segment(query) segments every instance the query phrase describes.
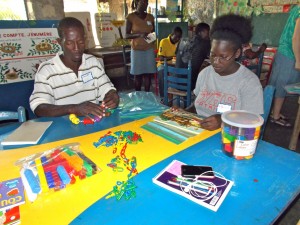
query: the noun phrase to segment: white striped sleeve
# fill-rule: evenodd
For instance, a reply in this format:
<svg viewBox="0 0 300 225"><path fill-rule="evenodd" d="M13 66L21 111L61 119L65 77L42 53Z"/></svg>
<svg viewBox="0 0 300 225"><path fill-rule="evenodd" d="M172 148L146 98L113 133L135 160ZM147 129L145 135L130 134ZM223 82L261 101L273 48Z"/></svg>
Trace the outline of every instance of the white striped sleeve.
<svg viewBox="0 0 300 225"><path fill-rule="evenodd" d="M47 79L48 75L42 74L47 72L46 65L43 69L38 71L35 76L34 89L32 94L30 97L30 106L32 111L34 112L34 111L38 105L43 104L54 104L54 94L52 89Z"/></svg>

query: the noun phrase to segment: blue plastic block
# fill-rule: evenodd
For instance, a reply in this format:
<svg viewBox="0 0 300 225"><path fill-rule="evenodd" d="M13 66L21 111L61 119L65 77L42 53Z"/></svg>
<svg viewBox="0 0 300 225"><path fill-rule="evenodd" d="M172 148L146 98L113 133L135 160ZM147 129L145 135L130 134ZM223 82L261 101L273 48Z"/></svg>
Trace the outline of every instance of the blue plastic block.
<svg viewBox="0 0 300 225"><path fill-rule="evenodd" d="M69 184L71 181L71 179L67 172L63 166L58 166L57 168L57 172L61 180L64 185Z"/></svg>
<svg viewBox="0 0 300 225"><path fill-rule="evenodd" d="M41 188L38 181L34 175L32 171L33 170L27 169L25 169L24 174L33 193L37 194L40 193L41 189Z"/></svg>

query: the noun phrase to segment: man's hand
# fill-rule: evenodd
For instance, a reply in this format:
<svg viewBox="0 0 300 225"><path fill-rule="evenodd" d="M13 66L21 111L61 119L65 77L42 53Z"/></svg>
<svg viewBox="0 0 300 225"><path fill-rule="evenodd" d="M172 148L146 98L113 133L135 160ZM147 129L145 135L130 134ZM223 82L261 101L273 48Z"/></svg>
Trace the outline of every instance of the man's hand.
<svg viewBox="0 0 300 225"><path fill-rule="evenodd" d="M105 96L103 100L104 106L110 109L113 109L117 107L119 103L119 97L116 91L114 90L110 90Z"/></svg>
<svg viewBox="0 0 300 225"><path fill-rule="evenodd" d="M200 124L203 129L210 130L210 131L215 130L221 127L221 123L222 123L221 119L221 115L219 114L215 114L217 115L213 115L202 120Z"/></svg>
<svg viewBox="0 0 300 225"><path fill-rule="evenodd" d="M91 102L84 102L80 104L74 106L74 112L72 112L78 116L86 116L93 115L99 117L104 117L105 115L105 107L99 105Z"/></svg>

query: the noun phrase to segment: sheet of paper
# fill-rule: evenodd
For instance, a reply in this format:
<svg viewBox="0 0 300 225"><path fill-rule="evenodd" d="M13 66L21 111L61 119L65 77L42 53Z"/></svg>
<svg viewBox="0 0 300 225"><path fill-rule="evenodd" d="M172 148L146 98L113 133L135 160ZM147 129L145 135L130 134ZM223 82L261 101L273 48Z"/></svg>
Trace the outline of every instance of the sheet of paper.
<svg viewBox="0 0 300 225"><path fill-rule="evenodd" d="M147 37L144 38L147 43L150 43L156 40L156 36L155 32L151 32L153 33L149 33L147 36Z"/></svg>
<svg viewBox="0 0 300 225"><path fill-rule="evenodd" d="M26 121L6 138L0 143L3 145L14 145L33 144L37 144L40 139L45 132L52 123L52 121L46 122L38 122Z"/></svg>

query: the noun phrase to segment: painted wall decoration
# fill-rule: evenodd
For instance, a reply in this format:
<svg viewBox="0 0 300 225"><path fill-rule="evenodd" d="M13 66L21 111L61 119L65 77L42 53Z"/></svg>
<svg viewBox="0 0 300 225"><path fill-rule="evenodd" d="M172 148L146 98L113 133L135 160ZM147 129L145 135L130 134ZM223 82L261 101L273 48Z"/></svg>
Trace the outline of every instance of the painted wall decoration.
<svg viewBox="0 0 300 225"><path fill-rule="evenodd" d="M212 24L215 6L214 5L214 0L198 1L191 0L187 0L183 9L184 11L184 20L190 23L188 24L191 25L195 25L200 22L205 22L209 24Z"/></svg>
<svg viewBox="0 0 300 225"><path fill-rule="evenodd" d="M246 16L251 16L252 14L257 15L261 15L259 14L263 13L263 9L261 4L254 4L248 5L248 0L219 0L218 3L218 15L221 15L231 13Z"/></svg>
<svg viewBox="0 0 300 225"><path fill-rule="evenodd" d="M299 2L299 0L250 0L251 5L265 5L263 6L268 5L283 5L298 4Z"/></svg>
<svg viewBox="0 0 300 225"><path fill-rule="evenodd" d="M34 76L40 63L52 57L61 50L61 49L56 39L58 36L56 28L32 28L28 29L1 29L0 38L0 84L12 83L34 79Z"/></svg>
<svg viewBox="0 0 300 225"><path fill-rule="evenodd" d="M265 13L285 13L289 12L290 6L293 4L298 4L300 0L249 0L251 1L245 0L219 0L218 3L219 15L230 13L238 14L241 15L246 16L257 15L255 16Z"/></svg>

